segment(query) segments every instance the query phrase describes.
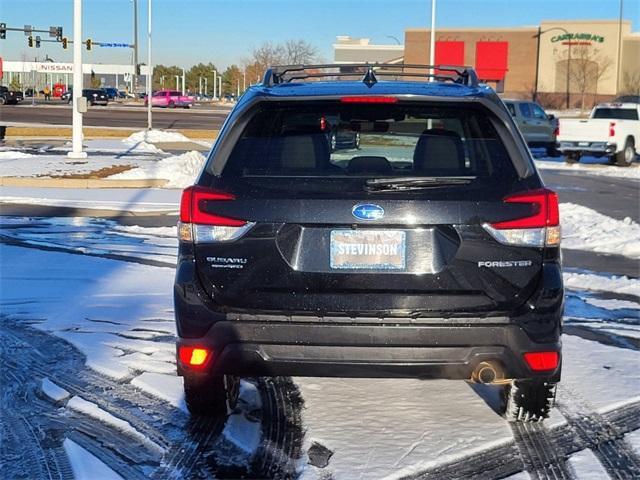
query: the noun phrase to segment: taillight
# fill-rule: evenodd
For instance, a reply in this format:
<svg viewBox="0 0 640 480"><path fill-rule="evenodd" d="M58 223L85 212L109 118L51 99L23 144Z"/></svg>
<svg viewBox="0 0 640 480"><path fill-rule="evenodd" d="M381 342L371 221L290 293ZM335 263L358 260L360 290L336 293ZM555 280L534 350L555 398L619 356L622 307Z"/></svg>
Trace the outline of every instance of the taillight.
<svg viewBox="0 0 640 480"><path fill-rule="evenodd" d="M340 99L341 103L354 103L379 104L389 104L398 102L398 98L390 96L345 96Z"/></svg>
<svg viewBox="0 0 640 480"><path fill-rule="evenodd" d="M553 134L556 138L557 137L560 135L560 127L559 123L557 123L555 128L553 132Z"/></svg>
<svg viewBox="0 0 640 480"><path fill-rule="evenodd" d="M219 215L209 212L205 207L208 202L231 201L236 198L230 193L220 192L197 186L193 186L183 190L180 207L180 222L178 226L178 235L180 240L186 242L205 243L231 241L240 237L255 224L251 222Z"/></svg>
<svg viewBox="0 0 640 480"><path fill-rule="evenodd" d="M506 203L523 203L533 205L533 213L524 217L490 224L482 225L495 239L504 244L538 247L559 245L561 235L559 221L559 213L558 198L556 193L547 189L539 189L531 191L508 196L502 200Z"/></svg>
<svg viewBox="0 0 640 480"><path fill-rule="evenodd" d="M615 132L616 122L610 122L609 125L609 137L613 137L615 136Z"/></svg>
<svg viewBox="0 0 640 480"><path fill-rule="evenodd" d="M548 351L544 352L528 352L523 355L525 361L532 371L546 371L555 370L559 363L559 353L555 351Z"/></svg>
<svg viewBox="0 0 640 480"><path fill-rule="evenodd" d="M180 346L178 350L178 357L183 365L191 367L204 367L208 362L212 354L210 350L200 347Z"/></svg>

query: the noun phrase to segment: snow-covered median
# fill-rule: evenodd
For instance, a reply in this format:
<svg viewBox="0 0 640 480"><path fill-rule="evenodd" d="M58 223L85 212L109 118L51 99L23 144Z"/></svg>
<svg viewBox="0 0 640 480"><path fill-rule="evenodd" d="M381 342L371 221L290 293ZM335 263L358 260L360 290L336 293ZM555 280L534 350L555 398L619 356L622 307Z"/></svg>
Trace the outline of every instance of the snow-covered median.
<svg viewBox="0 0 640 480"><path fill-rule="evenodd" d="M168 180L166 187L173 188L183 188L192 185L201 171L204 164L205 158L202 154L196 151L191 151L180 155L172 156L151 164L142 166L108 177L110 179L164 179Z"/></svg>
<svg viewBox="0 0 640 480"><path fill-rule="evenodd" d="M560 213L562 229L562 247L568 249L586 250L604 253L623 255L640 260L640 225L633 221L628 217L623 220L614 219L589 208L580 205L569 203L561 203L560 208Z"/></svg>
<svg viewBox="0 0 640 480"><path fill-rule="evenodd" d="M173 142L190 142L190 139L182 134L177 132L158 130L142 130L131 135L122 141L126 143L131 144L142 142L152 143Z"/></svg>
<svg viewBox="0 0 640 480"><path fill-rule="evenodd" d="M640 282L636 279L631 279L625 276L620 277L616 276L607 276L588 273L577 273L564 271L563 278L565 287L576 290L607 291L640 296Z"/></svg>

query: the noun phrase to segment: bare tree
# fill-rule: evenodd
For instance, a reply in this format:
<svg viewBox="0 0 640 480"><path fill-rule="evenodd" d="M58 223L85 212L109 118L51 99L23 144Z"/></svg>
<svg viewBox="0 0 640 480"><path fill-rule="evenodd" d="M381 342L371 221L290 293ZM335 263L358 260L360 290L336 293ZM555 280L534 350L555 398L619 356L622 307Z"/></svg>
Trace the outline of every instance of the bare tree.
<svg viewBox="0 0 640 480"><path fill-rule="evenodd" d="M317 48L308 42L302 39L290 40L285 43L283 47L284 49L284 59L286 63L296 65L313 63L317 61L319 56Z"/></svg>
<svg viewBox="0 0 640 480"><path fill-rule="evenodd" d="M620 93L627 95L633 95L640 96L640 70L637 70L633 72L628 71L624 72L623 79L623 89Z"/></svg>
<svg viewBox="0 0 640 480"><path fill-rule="evenodd" d="M253 49L249 57L243 60L243 64L246 74L248 83L256 83L261 80L262 76L267 68L274 65L283 64L297 64L312 63L319 60L319 53L316 47L304 40L301 39L297 40L290 40L283 43L278 43L266 42L258 47Z"/></svg>
<svg viewBox="0 0 640 480"><path fill-rule="evenodd" d="M609 57L601 53L600 50L590 45L578 45L571 48L571 60L567 62L567 66L570 62L569 78L571 83L575 88L581 97L581 112L585 110L586 97L589 92L597 95L598 86L601 80L606 76L613 65L613 60ZM563 58L568 59L568 54L565 53Z"/></svg>

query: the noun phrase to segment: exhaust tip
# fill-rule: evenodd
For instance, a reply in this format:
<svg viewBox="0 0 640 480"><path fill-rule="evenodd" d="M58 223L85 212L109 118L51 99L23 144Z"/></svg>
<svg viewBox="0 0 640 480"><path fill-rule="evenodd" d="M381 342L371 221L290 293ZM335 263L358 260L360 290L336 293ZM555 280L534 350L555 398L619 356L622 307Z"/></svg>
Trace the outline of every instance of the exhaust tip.
<svg viewBox="0 0 640 480"><path fill-rule="evenodd" d="M494 361L484 361L480 362L472 374L471 380L477 383L486 384L490 384L502 381L504 380L504 372L500 364Z"/></svg>

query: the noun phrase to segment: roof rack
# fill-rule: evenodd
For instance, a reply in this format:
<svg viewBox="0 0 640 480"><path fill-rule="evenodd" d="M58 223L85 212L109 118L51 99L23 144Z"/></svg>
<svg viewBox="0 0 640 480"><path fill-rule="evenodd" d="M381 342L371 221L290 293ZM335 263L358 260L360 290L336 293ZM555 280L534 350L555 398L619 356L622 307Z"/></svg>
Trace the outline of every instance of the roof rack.
<svg viewBox="0 0 640 480"><path fill-rule="evenodd" d="M377 83L377 76L400 77L411 77L432 78L439 81L450 81L472 87L477 87L479 83L478 77L473 67L465 66L413 64L364 63L337 63L331 64L287 65L273 66L266 70L263 80L263 85L270 86L287 83L297 80L303 80L313 78L346 77L361 77L363 82L370 87ZM427 70L423 74L414 70ZM450 75L442 74L442 72L451 73ZM319 70L333 70L323 72ZM408 69L413 71L404 71Z"/></svg>

